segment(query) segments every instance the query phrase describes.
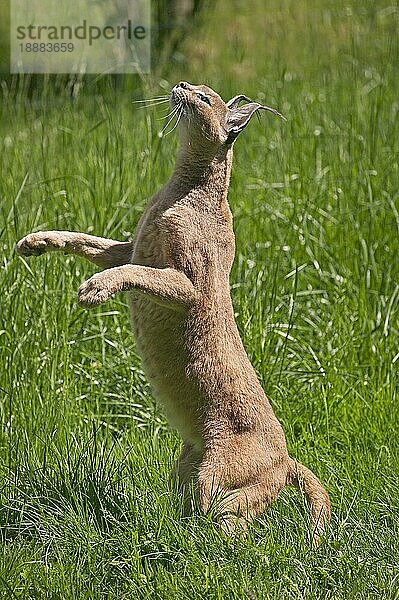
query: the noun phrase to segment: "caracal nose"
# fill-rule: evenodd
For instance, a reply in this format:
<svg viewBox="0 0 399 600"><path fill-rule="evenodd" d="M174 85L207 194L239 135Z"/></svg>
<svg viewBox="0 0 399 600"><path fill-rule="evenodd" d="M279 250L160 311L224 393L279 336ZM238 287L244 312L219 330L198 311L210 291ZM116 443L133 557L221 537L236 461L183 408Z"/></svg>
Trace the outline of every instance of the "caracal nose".
<svg viewBox="0 0 399 600"><path fill-rule="evenodd" d="M187 90L192 89L189 83L188 83L184 81L180 81L179 83L175 85L172 89L172 96L174 96L176 92L180 89L182 89Z"/></svg>

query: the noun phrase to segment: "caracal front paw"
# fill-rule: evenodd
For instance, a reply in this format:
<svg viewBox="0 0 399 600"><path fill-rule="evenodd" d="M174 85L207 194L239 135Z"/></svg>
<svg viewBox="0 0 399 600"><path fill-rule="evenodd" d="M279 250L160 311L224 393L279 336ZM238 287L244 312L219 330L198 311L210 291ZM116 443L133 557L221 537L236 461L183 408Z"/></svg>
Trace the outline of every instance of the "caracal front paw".
<svg viewBox="0 0 399 600"><path fill-rule="evenodd" d="M65 244L60 235L53 232L38 232L29 234L19 241L16 246L16 252L22 256L30 256L32 255L37 256L46 252L46 251L63 248Z"/></svg>
<svg viewBox="0 0 399 600"><path fill-rule="evenodd" d="M107 301L113 294L115 290L113 290L109 277L105 276L103 272L94 275L82 284L79 289L78 296L78 301L80 305L86 308L92 308Z"/></svg>

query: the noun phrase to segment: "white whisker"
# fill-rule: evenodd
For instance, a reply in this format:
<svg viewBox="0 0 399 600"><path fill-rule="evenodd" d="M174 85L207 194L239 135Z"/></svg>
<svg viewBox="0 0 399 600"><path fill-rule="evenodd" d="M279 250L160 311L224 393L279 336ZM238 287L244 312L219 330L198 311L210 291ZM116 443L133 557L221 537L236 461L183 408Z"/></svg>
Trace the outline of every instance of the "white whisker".
<svg viewBox="0 0 399 600"><path fill-rule="evenodd" d="M169 100L169 96L159 96L161 97L157 97L139 100L134 100L131 102L136 103L148 103L162 101L167 101Z"/></svg>
<svg viewBox="0 0 399 600"><path fill-rule="evenodd" d="M138 104L138 108L151 108L158 105L165 104L169 103L169 96L162 96L164 97L155 98L140 100L133 101L133 103Z"/></svg>
<svg viewBox="0 0 399 600"><path fill-rule="evenodd" d="M173 115L177 113L179 106L180 105L176 105L163 116L158 119L159 120L163 120L173 116Z"/></svg>
<svg viewBox="0 0 399 600"><path fill-rule="evenodd" d="M160 132L158 137L163 137L165 132L170 124L173 120L177 113L179 112L179 117L178 115L177 121L178 121L182 113L182 108L181 104L177 104L173 109L170 115L170 117L166 124Z"/></svg>
<svg viewBox="0 0 399 600"><path fill-rule="evenodd" d="M149 104L144 105L142 104L136 108L142 109L140 108L152 108L159 105L168 103L170 101L168 100L164 100L162 101L156 102Z"/></svg>
<svg viewBox="0 0 399 600"><path fill-rule="evenodd" d="M165 136L173 132L176 127L177 127L179 123L184 110L182 106L180 109L180 111L177 117L175 125L174 125L170 131L165 134Z"/></svg>
<svg viewBox="0 0 399 600"><path fill-rule="evenodd" d="M171 114L169 119L161 131L162 136L164 132L172 121L176 114L179 108L179 105L175 106Z"/></svg>

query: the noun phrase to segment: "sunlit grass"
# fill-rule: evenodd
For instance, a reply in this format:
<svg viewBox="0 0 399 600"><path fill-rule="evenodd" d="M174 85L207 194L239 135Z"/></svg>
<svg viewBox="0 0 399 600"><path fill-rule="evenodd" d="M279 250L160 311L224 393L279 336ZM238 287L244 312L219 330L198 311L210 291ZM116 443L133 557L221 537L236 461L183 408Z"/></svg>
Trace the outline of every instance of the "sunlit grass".
<svg viewBox="0 0 399 600"><path fill-rule="evenodd" d="M207 82L226 97L242 92L278 108L288 117L286 124L267 115L252 123L237 142L230 201L235 218L237 254L231 280L238 325L252 361L285 431L291 455L313 468L329 490L333 508L332 527L319 551L311 552L308 545L308 509L298 492L289 491L255 523L245 540L224 540L205 517L182 518L178 495L168 489L168 474L179 449L179 437L169 429L147 386L130 330L125 299L122 295L92 313L76 306L77 286L96 269L78 259L55 255L26 260L15 257L14 244L26 232L42 229L80 230L122 239L130 238L147 200L170 175L178 142L175 135L159 140L162 110L138 111L129 95L110 90L101 96L46 95L42 103L3 90L0 132L0 225L2 256L0 271L0 525L1 529L0 590L3 598L288 598L397 598L398 520L397 368L399 363L398 48L398 11L378 3L293 3L272 3L267 14L262 3L220 3L203 14L203 25L164 69L164 80L148 82L152 96L181 79Z"/></svg>

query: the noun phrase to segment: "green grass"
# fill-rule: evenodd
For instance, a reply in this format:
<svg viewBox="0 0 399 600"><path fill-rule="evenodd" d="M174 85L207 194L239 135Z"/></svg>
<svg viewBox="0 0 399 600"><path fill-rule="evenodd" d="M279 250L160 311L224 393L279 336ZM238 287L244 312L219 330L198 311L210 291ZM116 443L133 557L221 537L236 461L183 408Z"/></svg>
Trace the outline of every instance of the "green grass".
<svg viewBox="0 0 399 600"><path fill-rule="evenodd" d="M181 445L177 434L170 431L148 388L130 331L125 297L120 296L92 313L76 305L77 287L95 268L77 259L56 254L26 261L14 256L14 243L27 232L41 229L69 229L128 239L148 199L170 175L178 142L174 134L159 141L161 112L137 110L128 95L112 90L96 96L47 93L29 104L23 87L8 93L4 84L0 128L0 237L2 251L0 317L0 598L105 598L308 599L399 598L398 383L399 348L398 9L381 2L271 2L266 13L263 2L229 3L221 0L203 15L199 28L182 45L172 61L147 83L153 96L180 79L208 82L225 97L242 92L278 108L288 117L285 124L268 115L252 122L237 143L230 200L235 219L237 254L231 280L238 325L249 354L286 433L290 454L313 469L329 489L333 510L331 529L317 552L308 547L308 511L302 496L288 490L252 527L247 539L224 540L204 516L182 519L178 496L167 489L168 474Z"/></svg>

